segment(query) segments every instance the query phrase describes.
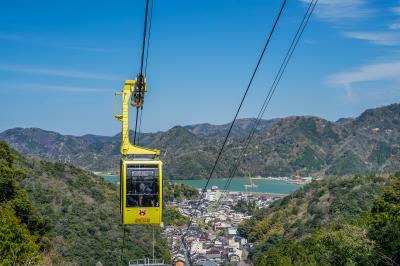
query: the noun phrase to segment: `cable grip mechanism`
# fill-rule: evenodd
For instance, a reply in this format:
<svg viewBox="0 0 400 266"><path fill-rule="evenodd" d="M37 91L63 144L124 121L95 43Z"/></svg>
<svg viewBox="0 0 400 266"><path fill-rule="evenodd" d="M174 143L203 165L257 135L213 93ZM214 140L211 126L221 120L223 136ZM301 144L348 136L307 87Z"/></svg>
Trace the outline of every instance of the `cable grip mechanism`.
<svg viewBox="0 0 400 266"><path fill-rule="evenodd" d="M133 90L131 98L131 105L137 108L143 108L144 98L145 94L147 91L147 86L145 77L141 74L140 73L137 77L136 82L133 87Z"/></svg>

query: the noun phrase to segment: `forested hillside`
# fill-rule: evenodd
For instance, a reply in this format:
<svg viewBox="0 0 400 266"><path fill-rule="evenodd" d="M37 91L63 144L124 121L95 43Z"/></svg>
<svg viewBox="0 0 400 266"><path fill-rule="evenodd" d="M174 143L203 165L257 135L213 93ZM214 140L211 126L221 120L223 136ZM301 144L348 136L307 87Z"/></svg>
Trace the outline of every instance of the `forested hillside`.
<svg viewBox="0 0 400 266"><path fill-rule="evenodd" d="M310 175L329 175L364 174L380 172L392 172L400 168L400 104L394 104L384 107L367 110L355 119L341 119L335 123L318 117L301 116L262 121L260 126L237 173L238 177L247 174L265 176L288 176L293 174ZM66 135L34 128L15 128L0 133L0 137L21 153L55 161L70 163L91 171L117 171L121 134L111 137L88 135L80 137ZM217 126L206 124L201 124L184 127L177 126L165 132L139 134L140 145L160 149L164 164L165 176L172 179L205 178L211 167L228 125ZM226 146L225 151L215 173L215 177L226 177L239 154L245 139L255 119L241 119L235 123L232 137Z"/></svg>
<svg viewBox="0 0 400 266"><path fill-rule="evenodd" d="M242 222L238 230L240 234L255 244L251 257L256 265L396 265L400 263L400 173L389 177L374 176L332 177L312 182L288 196L273 203L270 207L257 211L251 219Z"/></svg>
<svg viewBox="0 0 400 266"><path fill-rule="evenodd" d="M49 240L47 237L51 228L49 219L41 215L38 210L34 207L28 196L26 191L19 185L19 181L27 178L27 173L19 169L13 167L14 161L14 157L10 149L4 142L0 142L0 265L22 265L35 264L43 260L42 254L49 250Z"/></svg>
<svg viewBox="0 0 400 266"><path fill-rule="evenodd" d="M54 163L25 157L9 149L5 142L0 142L0 206L1 210L0 237L0 263L5 265L24 264L31 262L48 265L94 265L99 261L104 265L116 265L120 260L123 235L123 229L120 223L118 190L115 185L105 182L102 178L68 164ZM152 226L125 226L126 237L123 258L125 265L128 260L151 256L152 250ZM170 260L165 241L159 238L159 228L156 227L156 253L163 255L166 261Z"/></svg>

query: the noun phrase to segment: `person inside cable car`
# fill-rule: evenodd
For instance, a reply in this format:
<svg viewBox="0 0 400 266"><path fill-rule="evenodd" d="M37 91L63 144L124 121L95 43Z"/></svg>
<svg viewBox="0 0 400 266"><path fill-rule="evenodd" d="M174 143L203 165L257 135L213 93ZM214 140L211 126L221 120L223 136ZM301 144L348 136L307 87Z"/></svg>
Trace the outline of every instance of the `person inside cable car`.
<svg viewBox="0 0 400 266"><path fill-rule="evenodd" d="M143 190L144 194L143 201L144 206L146 207L150 207L152 206L151 203L151 195L152 191L149 184L149 182L148 180L145 184L145 186Z"/></svg>
<svg viewBox="0 0 400 266"><path fill-rule="evenodd" d="M127 207L138 207L139 205L138 196L136 195L128 195L127 198Z"/></svg>
<svg viewBox="0 0 400 266"><path fill-rule="evenodd" d="M139 197L140 201L139 203L141 207L145 207L147 206L146 203L146 199L145 195L146 189L146 183L145 185L144 181L141 181L139 185L139 192L140 196Z"/></svg>
<svg viewBox="0 0 400 266"><path fill-rule="evenodd" d="M154 180L152 184L152 206L155 207L159 207L159 190L158 181L156 180Z"/></svg>
<svg viewBox="0 0 400 266"><path fill-rule="evenodd" d="M146 194L147 187L145 183L142 181L139 185L139 194Z"/></svg>

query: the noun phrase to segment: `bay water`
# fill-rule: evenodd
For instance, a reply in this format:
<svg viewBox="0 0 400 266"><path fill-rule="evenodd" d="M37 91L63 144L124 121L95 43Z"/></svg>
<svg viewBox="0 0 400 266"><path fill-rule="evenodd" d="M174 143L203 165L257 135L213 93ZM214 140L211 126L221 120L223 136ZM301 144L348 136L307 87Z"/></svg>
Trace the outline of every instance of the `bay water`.
<svg viewBox="0 0 400 266"><path fill-rule="evenodd" d="M249 178L233 178L229 187L227 190L232 191L253 192L275 194L282 194L284 195L289 194L294 191L303 186L298 184L288 183L286 181L276 180L272 180L264 178L257 179L253 179L253 183L258 187L250 188L246 187L249 183ZM196 188L204 188L206 181L205 179L197 179L193 180L172 180L179 184L185 184L190 185ZM211 179L208 188L211 188L211 186L217 186L222 190L225 186L227 179L223 178L221 179ZM119 182L119 176L109 175L102 177L107 181L115 183Z"/></svg>

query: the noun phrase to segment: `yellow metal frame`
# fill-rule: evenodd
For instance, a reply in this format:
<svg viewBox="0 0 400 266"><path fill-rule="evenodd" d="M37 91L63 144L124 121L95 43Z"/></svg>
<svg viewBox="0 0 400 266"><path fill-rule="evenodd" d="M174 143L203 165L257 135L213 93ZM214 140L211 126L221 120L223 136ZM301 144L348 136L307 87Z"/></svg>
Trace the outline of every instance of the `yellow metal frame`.
<svg viewBox="0 0 400 266"><path fill-rule="evenodd" d="M121 163L121 181L120 185L121 189L121 195L125 195L121 199L121 208L122 218L123 224L162 224L162 201L163 197L162 192L163 192L162 185L163 181L162 176L162 162L159 160L122 160ZM159 177L159 207L126 207L126 170L126 166L130 164L139 164L154 165L158 165Z"/></svg>
<svg viewBox="0 0 400 266"><path fill-rule="evenodd" d="M122 122L122 134L121 153L123 156L130 155L153 155L157 157L160 155L160 151L158 150L142 147L131 144L129 137L129 105L131 98L132 93L136 82L135 80L126 80L122 92L117 92L114 97L114 101L116 104L116 99L119 94L122 98L122 114L117 114L115 109L117 108L115 103L114 114L115 118Z"/></svg>
<svg viewBox="0 0 400 266"><path fill-rule="evenodd" d="M160 154L160 150L150 149L134 145L130 142L129 133L129 105L132 99L131 98L136 86L136 80L126 80L122 91L114 94L114 115L118 120L122 122L122 141L120 151L123 156L121 160L120 175L120 209L122 216L122 220L123 224L162 224L162 186L163 182L162 175L162 162L159 158ZM127 164L133 164L158 165L159 173L159 207L126 207L126 168ZM117 114L116 109L117 104L116 99L120 95L122 99L122 114ZM148 160L139 158L137 157L142 155L149 156L153 156L154 159ZM133 155L138 159L127 159L127 155ZM144 92L146 92L146 86L144 83Z"/></svg>

